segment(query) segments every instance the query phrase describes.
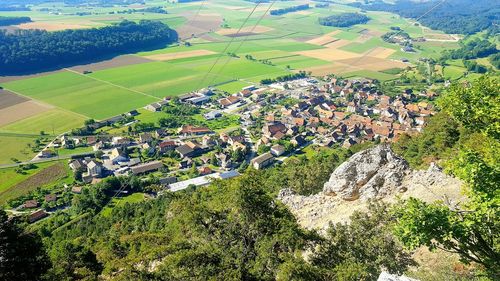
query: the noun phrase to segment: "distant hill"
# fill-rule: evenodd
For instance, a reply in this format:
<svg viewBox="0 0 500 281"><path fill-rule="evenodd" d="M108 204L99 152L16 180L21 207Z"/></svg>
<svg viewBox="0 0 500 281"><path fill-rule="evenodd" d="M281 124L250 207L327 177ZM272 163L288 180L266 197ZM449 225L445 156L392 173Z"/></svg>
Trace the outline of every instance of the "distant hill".
<svg viewBox="0 0 500 281"><path fill-rule="evenodd" d="M468 0L460 0L446 1L440 5L441 0L432 0L424 2L417 2L409 0L399 0L394 4L390 4L380 1L373 2L370 4L355 3L350 5L367 10L392 12L407 18L418 19L423 24L431 28L441 30L447 33L458 34L472 34L490 28L492 28L500 22L500 2L488 0L478 0L474 1Z"/></svg>

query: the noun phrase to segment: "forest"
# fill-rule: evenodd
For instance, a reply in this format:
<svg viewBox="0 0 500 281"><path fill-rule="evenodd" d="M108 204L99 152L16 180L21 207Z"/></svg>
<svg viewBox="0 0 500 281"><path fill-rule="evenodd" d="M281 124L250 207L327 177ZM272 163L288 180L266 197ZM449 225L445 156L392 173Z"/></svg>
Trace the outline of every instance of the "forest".
<svg viewBox="0 0 500 281"><path fill-rule="evenodd" d="M31 18L29 17L8 17L0 16L0 26L4 26L21 24L22 23L31 22Z"/></svg>
<svg viewBox="0 0 500 281"><path fill-rule="evenodd" d="M271 9L270 14L274 16L281 15L288 13L293 12L304 10L306 10L310 8L309 4L302 4L304 5L299 5L285 8L272 10Z"/></svg>
<svg viewBox="0 0 500 281"><path fill-rule="evenodd" d="M418 19L424 25L433 29L441 30L447 33L456 34L472 34L493 27L498 24L500 17L498 12L500 8L500 4L498 1L482 0L473 1L467 0L441 1L436 0L428 1L399 0L393 4L380 1L369 4L354 3L350 5L366 10L377 11L385 11L395 13L407 18Z"/></svg>
<svg viewBox="0 0 500 281"><path fill-rule="evenodd" d="M450 59L472 59L488 57L488 56L499 53L499 51L496 46L496 44L492 43L486 39L475 39L464 43L462 41L460 48L455 50L449 50L444 53L443 56Z"/></svg>
<svg viewBox="0 0 500 281"><path fill-rule="evenodd" d="M100 211L115 194L113 190L152 192L159 189L154 179L147 183L136 178L109 178L73 198L73 208L53 214L50 218L30 226L20 218L10 219L0 210L0 239L7 242L0 244L0 279L7 280L97 280L99 275L114 280L353 280L376 280L382 269L400 275L416 264L411 255L413 249L423 246L457 254L472 272L464 279L460 272L438 273L442 280L497 280L500 273L498 245L499 213L497 184L500 179L498 152L500 135L499 78L485 76L467 87L454 83L437 102L442 111L432 119L423 134L403 137L392 147L415 168L426 168L431 161L438 161L451 173L465 182L464 191L469 200L451 209L442 202L429 204L414 198L393 204L372 203L368 210L353 214L350 224L331 224L324 234L300 228L292 214L275 198L279 190L286 186L303 195L316 194L336 167L361 147L319 153L309 159L302 157L292 160L289 164L266 170L247 169L242 176L231 180L213 182L210 186L198 189L193 188L177 193L166 193L145 201L114 207L108 215ZM307 262L302 256L303 251L309 252ZM462 110L462 104L469 104L468 110Z"/></svg>
<svg viewBox="0 0 500 281"><path fill-rule="evenodd" d="M319 18L319 22L320 24L325 26L342 27L349 27L358 24L368 23L367 22L371 19L365 15L357 13L341 13L343 14L329 16L327 17Z"/></svg>
<svg viewBox="0 0 500 281"><path fill-rule="evenodd" d="M3 43L0 47L0 73L5 74L12 74L45 70L51 67L61 67L114 56L165 45L177 41L177 33L166 25L162 23L153 21L141 21L137 23L129 21L124 21L118 24L101 28L50 32L38 30L17 30L13 33L0 32L0 39Z"/></svg>

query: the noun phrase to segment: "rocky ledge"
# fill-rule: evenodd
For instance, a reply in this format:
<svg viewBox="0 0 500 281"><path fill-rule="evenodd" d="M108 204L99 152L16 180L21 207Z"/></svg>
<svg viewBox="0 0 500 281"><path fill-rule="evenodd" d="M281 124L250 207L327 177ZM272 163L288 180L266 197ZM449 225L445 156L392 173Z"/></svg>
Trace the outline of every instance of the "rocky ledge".
<svg viewBox="0 0 500 281"><path fill-rule="evenodd" d="M464 199L460 190L461 182L457 179L443 173L434 163L426 170L419 171L411 169L406 161L394 153L388 145L380 145L355 154L348 160L339 166L332 174L329 181L325 183L323 192L310 196L303 196L295 194L289 189L280 190L278 197L294 214L302 226L309 229L314 228L319 229L326 228L330 222L347 222L353 211L366 209L368 200L382 200L388 202L395 202L399 197L403 199L413 197L421 199L427 202L442 200L450 204L456 204Z"/></svg>

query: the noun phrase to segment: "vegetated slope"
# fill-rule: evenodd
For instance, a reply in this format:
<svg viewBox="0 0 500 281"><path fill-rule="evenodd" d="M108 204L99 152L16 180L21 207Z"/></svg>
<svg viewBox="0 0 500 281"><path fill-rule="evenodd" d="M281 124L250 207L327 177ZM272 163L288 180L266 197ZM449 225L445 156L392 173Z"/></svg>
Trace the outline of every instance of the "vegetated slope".
<svg viewBox="0 0 500 281"><path fill-rule="evenodd" d="M48 272L49 280L92 279L102 273L108 280L336 280L351 270L351 263L358 265L355 274L375 281L383 267L391 272L401 274L412 262L409 256L391 236L386 225L389 218L387 209L379 208L371 216L357 215L352 226L332 226L331 231L324 240L312 232L300 229L293 215L281 204L274 200L273 196L265 186L271 181L269 173L261 171L250 171L245 175L234 180L214 182L210 187L182 192L165 194L157 199L115 207L110 213L90 215L77 214L73 221L68 213L59 213L34 226L44 238L53 268ZM91 200L98 192L99 185L85 191L74 200ZM307 263L300 254L307 249L314 250L312 263ZM309 279L297 279L305 274ZM275 170L277 177L282 172Z"/></svg>
<svg viewBox="0 0 500 281"><path fill-rule="evenodd" d="M399 0L394 4L390 4L380 1L367 5L356 3L351 5L367 10L384 11L396 13L404 17L416 19L419 18L419 21L426 26L436 29L442 30L448 33L465 34L472 34L488 28L493 27L499 23L500 17L500 5L499 1L483 0L472 1L468 0L462 0L444 1L443 4L441 0L423 1Z"/></svg>
<svg viewBox="0 0 500 281"><path fill-rule="evenodd" d="M0 32L0 39L3 43L0 47L0 74L13 74L47 69L62 66L72 65L82 62L146 49L171 43L177 40L177 33L163 23L151 21L142 21L138 23L128 21L124 21L119 24L102 28L75 30L68 30L56 32L50 32L38 30L19 30L12 34L5 32Z"/></svg>

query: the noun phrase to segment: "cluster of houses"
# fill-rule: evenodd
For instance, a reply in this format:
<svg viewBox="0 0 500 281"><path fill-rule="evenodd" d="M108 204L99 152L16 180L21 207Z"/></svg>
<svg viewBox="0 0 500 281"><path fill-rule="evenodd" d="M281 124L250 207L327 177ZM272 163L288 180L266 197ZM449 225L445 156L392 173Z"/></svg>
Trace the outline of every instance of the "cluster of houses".
<svg viewBox="0 0 500 281"><path fill-rule="evenodd" d="M307 79L301 79L292 83L279 83L270 87L273 93L271 99L258 99L253 107L249 107L242 114L242 118L262 121L261 135L257 145L271 145L282 139L288 140L295 146L303 146L308 138L313 139L315 144L322 146L340 146L347 148L362 142L378 140L385 142L391 142L396 140L403 134L413 134L421 131L428 117L434 114L433 107L429 101L435 97L435 93L431 92L414 93L409 89L396 96L388 96L378 90L374 81L369 79L343 80L334 78L325 83L320 83ZM257 163L269 163L274 155L270 153L255 159ZM279 106L281 100L292 98L295 104L289 106Z"/></svg>
<svg viewBox="0 0 500 281"><path fill-rule="evenodd" d="M248 103L249 106L240 109L238 113L243 126L253 127L260 124L253 133L256 147L263 145L269 147L268 152L251 159L250 165L257 169L266 168L287 151L280 143L283 139L297 148L313 143L320 146L332 146L348 148L355 144L377 140L388 142L396 140L403 134L413 134L421 131L425 123L425 118L434 114L432 104L428 102L436 95L431 92L414 93L409 89L396 96L387 96L377 88L375 81L368 79L340 79L332 78L323 82L312 78L304 78L291 81L276 83L260 88L253 86L245 87L238 93L216 100L210 99L213 93L210 89L188 94L180 97L181 101L196 106L219 107L204 115L205 119L210 120L220 117L224 108ZM193 158L201 159L200 174L208 173L208 164L216 165L222 169L230 170L241 164L230 157L233 151L240 150L245 154L250 153L251 142L243 135L217 134L208 128L191 125L184 125L177 129L176 136L169 136L165 130L159 129L153 132L143 133L136 138L120 137L86 141L94 144L94 150L104 151L102 158L98 161L90 157L73 160L70 164L72 170L82 170L82 181L90 183L109 175L140 175L162 170L163 164L159 161L143 162L138 158L129 158L126 148L135 147L148 155L163 155L173 152L181 158L178 169L186 169L196 164ZM150 110L155 111L165 105L160 102L146 106ZM223 151L213 152L209 158L206 153L213 151L215 146L222 147ZM288 99L294 101L284 106L280 101ZM68 139L60 142L67 143Z"/></svg>

